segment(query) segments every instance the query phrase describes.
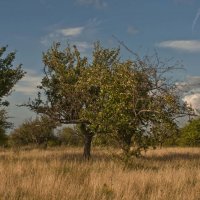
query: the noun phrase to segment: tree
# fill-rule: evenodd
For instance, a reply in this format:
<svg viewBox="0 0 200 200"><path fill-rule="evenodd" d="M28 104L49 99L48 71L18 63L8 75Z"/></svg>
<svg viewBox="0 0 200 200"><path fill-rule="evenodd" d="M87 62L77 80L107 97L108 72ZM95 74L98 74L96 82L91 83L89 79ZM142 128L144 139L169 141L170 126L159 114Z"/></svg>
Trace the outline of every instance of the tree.
<svg viewBox="0 0 200 200"><path fill-rule="evenodd" d="M9 102L6 100L4 99L9 95L10 95L15 84L23 77L25 73L22 69L21 66L23 65L19 65L14 68L13 65L13 63L15 59L15 52L8 53L7 55L4 55L7 49L7 47L1 47L0 50L0 130L1 132L5 132L5 129L10 128L12 124L8 122L7 121L7 114L4 107L9 105Z"/></svg>
<svg viewBox="0 0 200 200"><path fill-rule="evenodd" d="M178 140L178 144L184 146L200 146L200 118L195 118L197 119L193 119L182 128L181 127L181 132L180 136Z"/></svg>
<svg viewBox="0 0 200 200"><path fill-rule="evenodd" d="M169 146L176 145L178 137L180 137L180 129L177 124L176 122L173 121L169 122L156 123L151 127L150 136L150 141L149 141L154 148L159 144L161 148L164 144L165 145Z"/></svg>
<svg viewBox="0 0 200 200"><path fill-rule="evenodd" d="M4 55L7 49L7 47L4 47L0 48L0 106L8 106L8 101L4 101L3 98L11 94L12 90L12 89L17 82L23 77L25 73L22 69L21 66L22 66L21 64L13 68L13 63L15 59L15 54L17 53L13 52L9 53L5 56Z"/></svg>
<svg viewBox="0 0 200 200"><path fill-rule="evenodd" d="M117 142L124 152L126 156L134 155L139 156L142 149L146 149L151 145L155 146L155 142L161 142L155 134L159 128L160 138L166 138L166 128L170 126L176 127L175 120L180 117L193 114L192 110L186 103L182 102L180 98L177 94L177 90L176 86L173 82L169 83L168 72L176 69L176 66L167 66L166 63L160 62L157 56L153 63L148 56L143 59L138 57L134 60L128 60L123 62L119 62L111 68L106 68L103 72L103 77L98 95L98 103L92 105L87 109L83 110L82 115L91 122L91 126L96 132L107 134ZM93 70L90 76L85 76L85 84L89 86L92 74L95 74L95 69L91 69ZM97 66L98 75L101 79L101 71ZM176 132L171 133L170 137ZM149 142L154 140L154 143Z"/></svg>
<svg viewBox="0 0 200 200"><path fill-rule="evenodd" d="M0 146L5 146L8 138L6 134L6 129L11 127L11 123L7 122L7 114L5 110L3 109L1 110L0 111Z"/></svg>
<svg viewBox="0 0 200 200"><path fill-rule="evenodd" d="M28 120L26 121L21 125L17 128L12 131L14 132L11 132L10 137L11 144L15 146L34 145L41 146L41 145L46 147L49 141L54 140L55 138L54 132L54 128L56 127L55 123L47 117L46 116L37 117L37 118L33 120Z"/></svg>
<svg viewBox="0 0 200 200"><path fill-rule="evenodd" d="M40 91L37 98L25 105L37 113L41 113L46 115L58 122L65 124L78 124L84 138L84 150L83 154L86 159L90 159L91 144L95 131L92 131L90 127L91 121L84 117L81 113L92 105L97 103L99 87L96 82L90 82L89 77L93 80L99 77L99 71L94 71L101 67L104 71L105 70L116 63L118 60L119 49L105 49L101 48L99 43L96 43L93 53L93 60L90 64L85 56L82 58L76 46L70 47L69 45L64 51L60 50L60 44L56 43L47 52L43 54L44 70L44 77L39 87ZM86 75L91 84L85 85L84 81ZM101 76L103 78L103 70ZM92 71L92 77L90 76Z"/></svg>

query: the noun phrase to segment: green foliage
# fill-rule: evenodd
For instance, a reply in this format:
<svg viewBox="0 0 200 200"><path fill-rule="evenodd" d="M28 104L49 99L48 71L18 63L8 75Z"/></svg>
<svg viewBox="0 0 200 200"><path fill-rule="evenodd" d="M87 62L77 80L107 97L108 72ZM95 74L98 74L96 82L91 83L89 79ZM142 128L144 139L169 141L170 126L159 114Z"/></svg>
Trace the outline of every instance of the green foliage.
<svg viewBox="0 0 200 200"><path fill-rule="evenodd" d="M44 116L40 117L35 118L37 119L32 120L28 120L24 122L21 126L13 131L10 135L10 142L12 146L35 145L38 146L44 145L42 146L47 146L48 142L56 140L56 138L54 134L54 129L56 126L56 125L53 121L48 118Z"/></svg>
<svg viewBox="0 0 200 200"><path fill-rule="evenodd" d="M81 113L84 119L90 121L92 129L100 134L105 134L115 140L123 150L125 155L129 157L132 155L139 156L142 149L146 149L150 146L154 147L164 142L166 139L171 137L176 134L177 128L175 121L176 118L181 117L188 114L192 114L192 110L186 104L182 103L180 98L177 94L176 86L167 79L167 73L174 69L174 67L162 66L159 65L160 61L152 62L148 58L142 59L138 58L134 61L130 60L124 61L116 61L113 66L106 65L100 66L95 64L91 67L89 76L85 75L82 82L86 89L91 87L89 86L95 83L95 87L98 88L98 94L96 98L95 104L91 104L85 109ZM169 132L169 127L173 131Z"/></svg>
<svg viewBox="0 0 200 200"><path fill-rule="evenodd" d="M85 94L81 91L77 89L77 83L82 72L86 68L87 64L87 58L81 58L80 54L75 46L72 48L68 47L63 51L59 50L59 44L54 44L52 48L43 54L44 70L44 76L40 85L39 88L41 92L38 93L38 97L35 101L29 102L28 107L32 110L38 113L44 113L54 119L62 123L69 124L80 123L79 118L79 113L84 103L86 98ZM40 96L43 95L43 98Z"/></svg>
<svg viewBox="0 0 200 200"><path fill-rule="evenodd" d="M7 114L7 113L5 109L1 109L0 112L0 130L2 130L4 132L6 129L11 127L13 125L9 122L7 122L8 117Z"/></svg>
<svg viewBox="0 0 200 200"><path fill-rule="evenodd" d="M165 146L173 146L177 144L177 138L180 137L180 131L178 126L175 122L171 121L172 122L164 122L156 124L154 124L151 128L150 135L151 133L150 142L151 142L153 147L157 147L155 146L160 145L160 147Z"/></svg>
<svg viewBox="0 0 200 200"><path fill-rule="evenodd" d="M17 82L19 80L23 77L25 73L24 72L21 68L22 65L16 66L18 67L13 68L13 64L15 57L15 52L8 53L8 54L4 56L5 51L6 53L7 47L4 47L0 48L0 105L8 106L8 101L3 101L3 98L6 96L10 95L12 89Z"/></svg>
<svg viewBox="0 0 200 200"><path fill-rule="evenodd" d="M7 146L7 142L8 138L6 134L6 129L11 127L12 125L11 123L7 122L7 117L8 119L6 111L3 109L1 110L0 111L0 146Z"/></svg>
<svg viewBox="0 0 200 200"><path fill-rule="evenodd" d="M200 146L200 118L195 118L197 119L193 119L181 129L181 134L179 139L178 140L178 144L182 146Z"/></svg>
<svg viewBox="0 0 200 200"><path fill-rule="evenodd" d="M13 68L13 64L15 57L15 52L8 53L7 55L4 55L7 49L7 47L1 47L0 50L0 132L1 136L0 143L4 143L5 139L6 138L4 134L6 129L11 127L12 124L8 122L7 121L7 114L4 108L1 108L1 107L10 105L9 104L9 102L4 98L11 94L12 90L12 89L17 82L19 80L24 76L25 72L21 69L21 65L14 67Z"/></svg>

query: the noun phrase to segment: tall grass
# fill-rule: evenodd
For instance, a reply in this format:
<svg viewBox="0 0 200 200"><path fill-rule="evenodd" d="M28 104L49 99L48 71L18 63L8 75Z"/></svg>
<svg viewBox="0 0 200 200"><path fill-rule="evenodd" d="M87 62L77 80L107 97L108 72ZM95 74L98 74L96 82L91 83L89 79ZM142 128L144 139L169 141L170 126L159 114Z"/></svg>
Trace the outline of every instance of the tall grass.
<svg viewBox="0 0 200 200"><path fill-rule="evenodd" d="M64 199L69 200L126 200L168 200L172 199L189 200L195 200L200 199L200 149L196 148L169 148L150 151L141 158L132 160L126 167L121 163L111 158L107 150L97 149L94 150L92 160L88 162L82 160L81 150L77 148L58 149L21 151L0 151L0 200L20 199L43 200L51 199L60 200Z"/></svg>

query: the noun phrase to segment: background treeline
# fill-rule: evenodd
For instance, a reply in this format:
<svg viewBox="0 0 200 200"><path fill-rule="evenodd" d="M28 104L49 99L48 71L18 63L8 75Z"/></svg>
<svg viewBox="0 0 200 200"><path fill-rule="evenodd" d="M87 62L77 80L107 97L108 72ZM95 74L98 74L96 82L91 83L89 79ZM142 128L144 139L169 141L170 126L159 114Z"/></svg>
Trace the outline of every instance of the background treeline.
<svg viewBox="0 0 200 200"><path fill-rule="evenodd" d="M83 146L84 139L79 126L69 126L61 127L47 117L43 116L35 119L31 119L27 120L17 128L11 131L9 135L3 129L0 133L0 146L9 148L10 147L29 147L38 148L36 147L42 148L60 146ZM105 137L98 137L93 140L93 146L115 146L114 142Z"/></svg>
<svg viewBox="0 0 200 200"><path fill-rule="evenodd" d="M44 148L58 146L82 146L84 142L84 139L79 126L72 126L60 127L56 128L57 126L54 122L47 117L43 116L35 119L26 120L24 123L17 128L11 131L11 132L8 136L3 129L0 129L0 147L28 147ZM148 146L155 146L166 147L177 146L200 147L200 118L196 118L188 122L184 127L177 129L167 129L167 130L171 136L168 138L162 138L163 134L159 134L161 130L158 130L156 137L153 137L147 142L152 143ZM95 146L110 146L114 147L117 146L114 141L109 138L105 136L100 135L94 138L92 145Z"/></svg>

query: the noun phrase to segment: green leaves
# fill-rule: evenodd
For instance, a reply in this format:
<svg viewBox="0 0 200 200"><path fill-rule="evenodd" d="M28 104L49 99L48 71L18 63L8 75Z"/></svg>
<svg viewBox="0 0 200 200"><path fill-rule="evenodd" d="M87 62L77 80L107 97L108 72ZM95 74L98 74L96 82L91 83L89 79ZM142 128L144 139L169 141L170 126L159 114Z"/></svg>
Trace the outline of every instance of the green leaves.
<svg viewBox="0 0 200 200"><path fill-rule="evenodd" d="M178 138L178 143L183 146L200 146L200 118L197 118L192 120L181 129L181 134L179 140Z"/></svg>
<svg viewBox="0 0 200 200"><path fill-rule="evenodd" d="M10 95L15 84L23 77L25 73L22 69L21 66L23 65L19 65L14 68L13 65L13 64L15 57L15 52L8 53L7 55L4 55L7 49L7 45L6 47L1 47L0 50L0 131L3 135L4 134L6 129L11 127L11 123L7 122L7 114L5 110L1 108L9 105L9 102L6 100L5 99L6 96Z"/></svg>
<svg viewBox="0 0 200 200"><path fill-rule="evenodd" d="M23 65L19 65L14 68L13 69L13 64L15 57L15 52L8 53L8 54L4 56L5 51L6 53L7 47L3 47L1 48L0 49L0 105L8 106L7 105L9 104L6 102L2 102L2 98L9 95L11 93L12 89L17 82L19 80L23 77L25 73L22 69L21 66Z"/></svg>
<svg viewBox="0 0 200 200"><path fill-rule="evenodd" d="M11 132L10 138L12 145L16 146L25 145L35 144L36 145L47 145L47 142L55 139L54 133L53 131L56 126L56 123L47 117L46 116L42 116L39 118L37 118L33 120L28 120L24 122L21 126Z"/></svg>

